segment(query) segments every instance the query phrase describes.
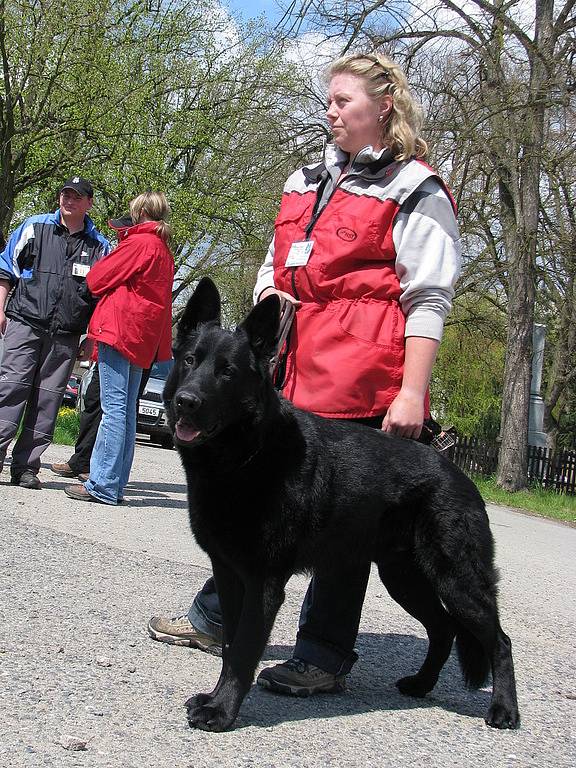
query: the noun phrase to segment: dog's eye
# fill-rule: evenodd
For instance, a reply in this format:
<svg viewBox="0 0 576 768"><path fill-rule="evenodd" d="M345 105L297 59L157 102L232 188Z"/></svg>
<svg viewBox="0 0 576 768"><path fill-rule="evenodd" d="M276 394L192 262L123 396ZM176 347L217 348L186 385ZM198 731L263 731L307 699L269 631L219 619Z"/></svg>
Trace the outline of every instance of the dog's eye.
<svg viewBox="0 0 576 768"><path fill-rule="evenodd" d="M194 355L193 354L189 354L184 357L184 363L186 367L195 367L196 363L196 359Z"/></svg>
<svg viewBox="0 0 576 768"><path fill-rule="evenodd" d="M225 365L221 367L220 367L218 371L218 374L222 376L228 377L233 375L235 370L235 368L231 365Z"/></svg>

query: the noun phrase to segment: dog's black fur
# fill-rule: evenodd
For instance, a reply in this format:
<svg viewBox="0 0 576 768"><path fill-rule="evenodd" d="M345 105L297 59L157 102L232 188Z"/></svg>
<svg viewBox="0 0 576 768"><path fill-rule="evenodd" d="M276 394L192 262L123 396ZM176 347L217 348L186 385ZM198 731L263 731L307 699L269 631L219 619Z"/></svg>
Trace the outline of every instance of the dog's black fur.
<svg viewBox="0 0 576 768"><path fill-rule="evenodd" d="M485 722L497 728L516 728L519 721L510 641L499 625L492 538L484 504L474 484L453 464L429 447L358 425L331 421L297 409L275 392L268 371L279 321L279 303L275 295L260 302L233 333L220 326L220 298L215 285L204 277L191 298L179 324L175 348L175 365L164 390L168 417L186 473L191 526L200 546L210 555L222 608L224 633L223 667L213 693L195 695L186 702L190 726L218 732L232 725L249 688L284 596L285 583L294 572L309 570L324 574L370 560L377 564L381 578L392 597L427 628L429 651L419 672L396 682L401 692L422 697L433 688L455 640L467 685L480 687L492 668L493 692Z"/></svg>

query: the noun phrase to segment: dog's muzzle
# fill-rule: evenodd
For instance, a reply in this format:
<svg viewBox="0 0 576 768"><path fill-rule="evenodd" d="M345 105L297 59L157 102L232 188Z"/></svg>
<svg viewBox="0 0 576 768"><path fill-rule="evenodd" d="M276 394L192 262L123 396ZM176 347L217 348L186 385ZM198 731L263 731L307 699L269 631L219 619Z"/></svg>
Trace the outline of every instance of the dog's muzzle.
<svg viewBox="0 0 576 768"><path fill-rule="evenodd" d="M199 439L208 437L217 430L217 426L207 429L199 429L195 421L194 416L202 405L202 399L192 392L181 391L177 393L174 399L174 408L177 418L175 425L175 435L178 441L182 443L190 443Z"/></svg>

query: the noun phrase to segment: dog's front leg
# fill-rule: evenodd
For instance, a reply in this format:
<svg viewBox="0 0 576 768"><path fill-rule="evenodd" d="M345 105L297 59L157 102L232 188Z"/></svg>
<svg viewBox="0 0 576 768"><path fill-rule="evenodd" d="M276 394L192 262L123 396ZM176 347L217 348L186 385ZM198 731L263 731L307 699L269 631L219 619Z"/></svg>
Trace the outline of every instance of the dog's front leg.
<svg viewBox="0 0 576 768"><path fill-rule="evenodd" d="M226 658L227 650L235 633L244 600L244 586L239 576L223 564L217 564L212 557L212 571L216 582L222 616L222 647L223 665L221 675L212 693L201 693L191 696L185 703L188 713L188 719L191 727L203 728L202 721L206 715L210 714L208 707L219 689L223 678L223 671L226 664ZM219 575L220 588L216 576L217 571ZM220 597L222 592L225 597Z"/></svg>
<svg viewBox="0 0 576 768"><path fill-rule="evenodd" d="M282 576L265 581L255 576L244 577L243 599L240 613L235 598L238 593L238 576L221 564L213 566L223 614L224 628L223 666L219 680L212 694L196 696L187 702L189 726L212 731L223 731L233 724L243 700L251 686L257 664L261 657L278 611L284 599L284 587L286 579Z"/></svg>

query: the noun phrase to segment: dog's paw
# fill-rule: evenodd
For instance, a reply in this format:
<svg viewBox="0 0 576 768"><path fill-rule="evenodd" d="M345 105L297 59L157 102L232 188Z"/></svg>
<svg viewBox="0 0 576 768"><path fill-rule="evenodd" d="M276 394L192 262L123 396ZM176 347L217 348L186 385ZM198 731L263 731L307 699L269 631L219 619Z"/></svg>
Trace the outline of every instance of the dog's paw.
<svg viewBox="0 0 576 768"><path fill-rule="evenodd" d="M403 677L397 681L396 686L402 694L413 697L420 698L424 697L433 687L429 682L424 680L417 675Z"/></svg>
<svg viewBox="0 0 576 768"><path fill-rule="evenodd" d="M190 727L213 732L220 732L225 730L231 726L236 716L230 714L225 708L215 702L214 697L210 694L199 694L192 697L186 702L187 716L188 722Z"/></svg>
<svg viewBox="0 0 576 768"><path fill-rule="evenodd" d="M520 716L516 705L507 705L502 702L495 702L493 701L488 710L485 721L488 726L500 729L517 729L520 725Z"/></svg>
<svg viewBox="0 0 576 768"><path fill-rule="evenodd" d="M193 709L201 707L209 703L214 697L212 693L200 693L194 695L187 700L184 705L188 712Z"/></svg>

